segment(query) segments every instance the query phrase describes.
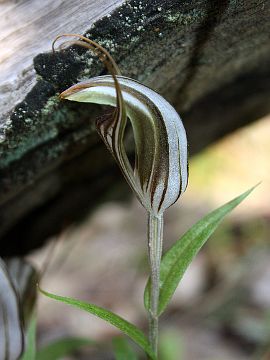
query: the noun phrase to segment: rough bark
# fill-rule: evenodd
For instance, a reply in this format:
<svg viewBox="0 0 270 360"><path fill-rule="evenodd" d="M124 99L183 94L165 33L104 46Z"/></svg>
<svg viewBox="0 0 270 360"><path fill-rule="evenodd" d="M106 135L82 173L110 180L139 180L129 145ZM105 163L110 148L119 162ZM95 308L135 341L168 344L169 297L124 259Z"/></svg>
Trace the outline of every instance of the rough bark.
<svg viewBox="0 0 270 360"><path fill-rule="evenodd" d="M10 62L4 59L0 67L2 78L0 101L2 99L0 127L0 221L1 255L22 254L39 245L50 236L58 232L65 226L76 221L106 198L126 197L127 189L111 159L94 131L93 120L99 110L91 105L60 102L56 94L82 79L102 73L102 67L89 52L75 47L55 54L37 52L49 49L49 44L57 32L78 32L96 40L110 51L119 65L123 74L137 79L160 92L177 108L187 128L191 155L224 135L268 113L270 109L269 94L270 68L269 64L270 46L269 38L270 32L269 22L270 8L269 1L259 1L153 0L132 0L127 2L103 0L95 16L87 15L94 2L80 1L59 1L53 17L48 4L46 16L37 17L35 24L34 43L27 56L10 53ZM11 9L15 20L18 16L18 9L23 12L22 1ZM20 23L19 29L15 29L19 41L24 29ZM34 59L34 68L27 66L35 51L37 55ZM27 40L22 41L22 54L27 53ZM38 2L25 1L29 5L36 7ZM61 14L66 11L65 24ZM40 9L40 15L45 12L44 7ZM9 23L11 29L15 24Z"/></svg>

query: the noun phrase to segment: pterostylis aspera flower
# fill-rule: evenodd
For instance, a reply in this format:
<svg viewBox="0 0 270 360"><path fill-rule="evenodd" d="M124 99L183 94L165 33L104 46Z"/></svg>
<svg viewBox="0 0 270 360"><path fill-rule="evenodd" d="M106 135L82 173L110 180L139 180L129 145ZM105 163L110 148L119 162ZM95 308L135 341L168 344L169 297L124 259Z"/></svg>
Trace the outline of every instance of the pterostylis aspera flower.
<svg viewBox="0 0 270 360"><path fill-rule="evenodd" d="M162 250L163 226L163 214L166 209L176 202L179 197L186 189L188 180L187 142L185 130L178 114L175 110L164 98L154 91L135 80L121 76L117 65L109 53L98 44L85 37L75 34L65 34L59 36L55 41L62 37L74 36L80 39L72 42L93 51L105 65L110 74L105 76L98 76L74 85L60 94L60 98L75 101L109 105L115 108L110 117L106 115L96 121L96 127L98 132L115 159L128 183L148 213L148 237L149 259L151 271L151 280L149 320L149 339L153 350L157 355L158 333L159 273ZM131 123L134 137L135 149L135 163L132 167L125 149L124 140L127 118Z"/></svg>

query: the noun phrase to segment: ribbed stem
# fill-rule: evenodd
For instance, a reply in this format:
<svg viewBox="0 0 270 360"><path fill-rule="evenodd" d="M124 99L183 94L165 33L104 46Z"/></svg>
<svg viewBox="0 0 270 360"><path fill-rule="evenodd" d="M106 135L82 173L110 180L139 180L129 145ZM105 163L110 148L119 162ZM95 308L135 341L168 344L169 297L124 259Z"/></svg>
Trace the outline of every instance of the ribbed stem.
<svg viewBox="0 0 270 360"><path fill-rule="evenodd" d="M157 356L158 350L158 311L159 293L160 271L160 265L162 253L163 233L163 215L155 216L150 213L148 215L148 249L149 253L150 275L151 280L150 295L149 323L149 340L153 350Z"/></svg>

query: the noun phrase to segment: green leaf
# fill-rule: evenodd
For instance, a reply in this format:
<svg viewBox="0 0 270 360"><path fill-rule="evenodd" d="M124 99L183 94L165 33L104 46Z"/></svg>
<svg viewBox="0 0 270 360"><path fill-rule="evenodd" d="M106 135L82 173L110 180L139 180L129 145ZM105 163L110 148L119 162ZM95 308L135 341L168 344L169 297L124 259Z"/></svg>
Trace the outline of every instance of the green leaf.
<svg viewBox="0 0 270 360"><path fill-rule="evenodd" d="M33 315L30 323L29 328L27 332L27 343L25 351L22 356L21 360L36 360L36 317L34 316Z"/></svg>
<svg viewBox="0 0 270 360"><path fill-rule="evenodd" d="M39 289L44 295L55 300L62 302L75 307L79 308L100 318L104 320L120 330L128 336L144 350L150 357L150 358L155 360L156 358L146 337L143 332L134 325L125 320L119 316L115 314L110 311L95 305L72 298L64 297L49 293L41 289Z"/></svg>
<svg viewBox="0 0 270 360"><path fill-rule="evenodd" d="M186 270L189 265L198 252L215 230L226 215L230 212L246 198L253 190L257 185L244 193L207 215L199 221L190 229L166 252L161 261L160 284L159 311L159 315L164 311L174 293ZM150 282L148 282L145 290L144 299L146 309L149 309L149 296Z"/></svg>
<svg viewBox="0 0 270 360"><path fill-rule="evenodd" d="M138 359L137 356L126 339L122 337L117 337L113 339L113 347L116 360L136 360Z"/></svg>
<svg viewBox="0 0 270 360"><path fill-rule="evenodd" d="M58 360L63 357L72 353L76 350L84 346L87 346L95 344L95 342L86 338L70 337L71 338L66 338L57 340L45 346L38 351L37 354L36 360Z"/></svg>

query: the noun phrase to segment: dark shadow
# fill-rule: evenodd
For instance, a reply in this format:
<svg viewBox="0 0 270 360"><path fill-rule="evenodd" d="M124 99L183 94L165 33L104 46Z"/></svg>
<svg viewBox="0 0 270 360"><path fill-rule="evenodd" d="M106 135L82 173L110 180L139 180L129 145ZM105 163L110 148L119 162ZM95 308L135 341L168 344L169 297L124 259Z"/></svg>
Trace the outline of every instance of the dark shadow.
<svg viewBox="0 0 270 360"><path fill-rule="evenodd" d="M216 26L220 23L223 15L226 11L229 5L229 1L227 0L219 1L221 0L209 0L207 4L205 20L197 27L196 36L194 46L187 67L186 75L184 80L180 88L181 93L185 93L191 82L195 76L198 63L199 63L202 52L205 46L209 39L211 34Z"/></svg>

